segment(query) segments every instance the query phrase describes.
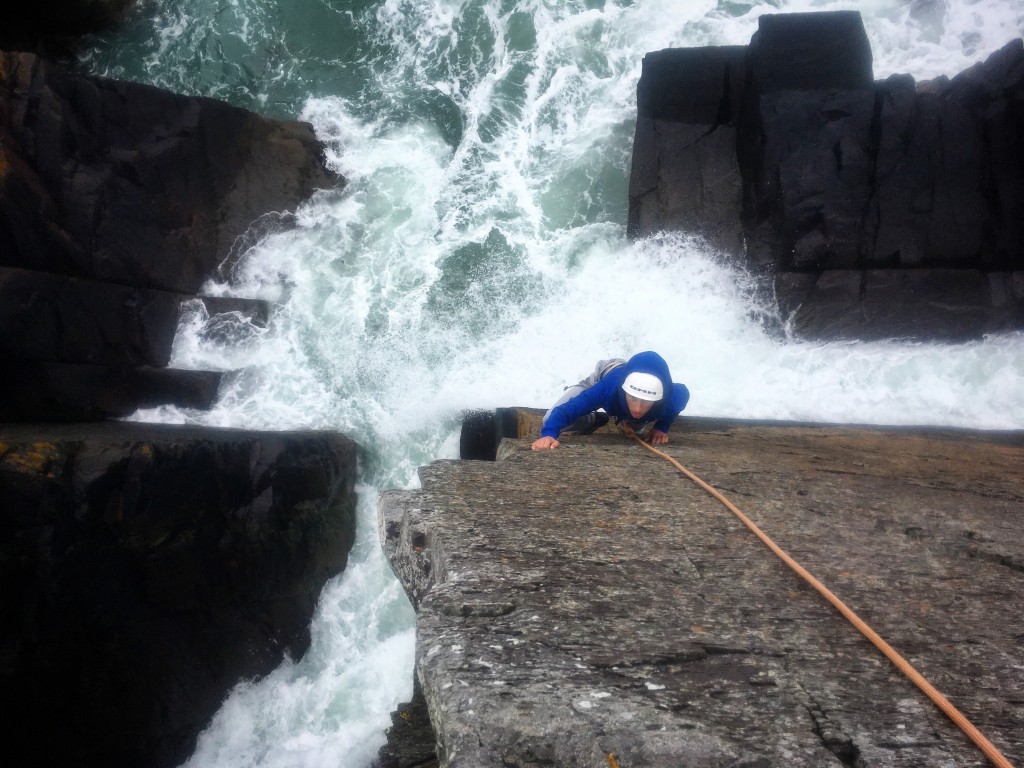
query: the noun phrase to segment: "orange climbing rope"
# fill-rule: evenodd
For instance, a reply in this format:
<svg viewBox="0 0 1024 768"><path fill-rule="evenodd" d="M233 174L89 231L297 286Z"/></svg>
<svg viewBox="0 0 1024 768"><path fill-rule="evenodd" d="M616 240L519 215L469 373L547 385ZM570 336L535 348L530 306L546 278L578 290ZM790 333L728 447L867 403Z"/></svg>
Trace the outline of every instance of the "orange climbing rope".
<svg viewBox="0 0 1024 768"><path fill-rule="evenodd" d="M673 458L633 435L634 440L653 453L667 460L691 480L717 499L732 512L787 565L806 581L838 610L933 701L981 750L997 768L1014 768L1011 764L985 736L908 662L825 586L784 551L764 532L716 489L691 472Z"/></svg>

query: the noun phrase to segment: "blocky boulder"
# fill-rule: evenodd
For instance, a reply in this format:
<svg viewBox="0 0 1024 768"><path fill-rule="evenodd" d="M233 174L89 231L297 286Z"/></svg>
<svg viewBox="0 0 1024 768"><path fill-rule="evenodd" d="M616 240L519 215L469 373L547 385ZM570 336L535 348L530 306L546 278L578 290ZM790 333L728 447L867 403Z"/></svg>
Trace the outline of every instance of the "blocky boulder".
<svg viewBox="0 0 1024 768"><path fill-rule="evenodd" d="M310 643L309 625L323 585L344 568L354 537L356 447L348 438L329 432L265 432L111 422L68 426L0 426L0 586L3 590L0 683L4 743L21 765L96 765L173 766L185 759L230 687L240 680L268 674L287 655L298 659Z"/></svg>
<svg viewBox="0 0 1024 768"><path fill-rule="evenodd" d="M763 15L749 46L665 50L646 54L637 93L638 113L630 187L629 235L642 238L664 230L697 233L744 268L766 275L791 330L806 338L904 338L957 341L1024 327L1024 137L1024 46L1020 38L955 77L919 84L905 74L874 82L870 46L857 12ZM922 274L887 274L893 270Z"/></svg>
<svg viewBox="0 0 1024 768"><path fill-rule="evenodd" d="M205 334L215 338L256 331L268 322L267 302L195 295L257 239L290 223L296 206L316 190L343 183L323 165L321 146L307 124L268 120L226 104L80 74L33 54L0 52L0 388L0 423L0 440L0 706L6 714L0 734L21 765L171 766L181 764L233 685L271 672L285 656L300 657L309 644L309 624L324 583L343 569L354 538L355 445L340 434L263 432L112 422L142 408L167 404L190 408L210 408L224 373L168 369L176 327L199 317Z"/></svg>
<svg viewBox="0 0 1024 768"><path fill-rule="evenodd" d="M150 87L81 74L32 53L0 53L0 323L3 327L0 421L84 421L128 416L138 409L164 404L203 408L213 403L221 373L166 370L184 303L192 301L206 280L228 270L245 248L272 231L289 226L296 206L318 189L340 186L343 181L324 166L323 149L307 123L271 120L211 99L185 97ZM254 327L267 323L270 308L262 301L201 297L207 313L222 316L206 323L213 334L245 322Z"/></svg>
<svg viewBox="0 0 1024 768"><path fill-rule="evenodd" d="M272 120L212 99L182 96L148 86L78 74L32 54L0 53L0 136L4 137L0 171L0 265L50 272L184 293L196 293L246 239L246 234L264 217L276 221L279 212L292 210L316 190L336 186L340 179L325 167L321 147L308 123Z"/></svg>

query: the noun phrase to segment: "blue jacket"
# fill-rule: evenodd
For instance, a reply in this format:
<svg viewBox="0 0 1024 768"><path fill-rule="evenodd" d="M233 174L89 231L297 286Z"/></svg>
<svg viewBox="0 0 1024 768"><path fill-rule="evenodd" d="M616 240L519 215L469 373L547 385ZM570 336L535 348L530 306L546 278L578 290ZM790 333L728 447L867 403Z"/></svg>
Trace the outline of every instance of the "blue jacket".
<svg viewBox="0 0 1024 768"><path fill-rule="evenodd" d="M654 428L667 433L675 418L685 407L689 398L689 391L683 384L673 383L668 366L663 358L655 352L648 351L636 354L624 364L612 370L594 385L552 410L541 431L541 435L557 438L563 429L585 414L603 408L610 418L638 424L654 421ZM635 371L653 374L661 380L664 392L669 393L639 420L632 419L622 386L626 376Z"/></svg>

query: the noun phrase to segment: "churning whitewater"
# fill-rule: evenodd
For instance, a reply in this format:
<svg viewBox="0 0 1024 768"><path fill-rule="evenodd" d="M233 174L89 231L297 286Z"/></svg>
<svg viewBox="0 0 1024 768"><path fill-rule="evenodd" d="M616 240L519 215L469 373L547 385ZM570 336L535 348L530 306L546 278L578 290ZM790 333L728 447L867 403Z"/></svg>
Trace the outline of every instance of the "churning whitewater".
<svg viewBox="0 0 1024 768"><path fill-rule="evenodd" d="M137 413L135 419L269 429L320 428L342 431L362 445L358 541L347 571L324 590L307 656L284 664L265 680L238 685L202 738L189 767L358 767L368 765L383 742L390 711L412 693L413 615L376 542L375 499L380 488L413 487L417 466L456 455L460 414L469 409L516 405L544 407L601 358L657 349L693 395L684 415L1024 429L1024 335L1012 334L954 346L889 342L818 344L783 340L767 331L781 323L759 300L752 281L695 240L676 234L632 243L625 238L628 176L635 116L635 92L644 53L668 47L748 43L762 13L858 9L872 43L876 78L906 71L919 79L956 74L1024 32L1024 7L1016 0L692 0L290 0L185 0L175 3L140 0L124 29L93 42L81 65L94 73L220 98L270 116L309 120L329 149L329 162L349 181L343 190L321 193L302 207L289 225L231 258L229 280L207 286L208 293L268 299L275 308L269 328L204 315L201 306L184 313L171 365L231 372L211 412L163 408Z"/></svg>

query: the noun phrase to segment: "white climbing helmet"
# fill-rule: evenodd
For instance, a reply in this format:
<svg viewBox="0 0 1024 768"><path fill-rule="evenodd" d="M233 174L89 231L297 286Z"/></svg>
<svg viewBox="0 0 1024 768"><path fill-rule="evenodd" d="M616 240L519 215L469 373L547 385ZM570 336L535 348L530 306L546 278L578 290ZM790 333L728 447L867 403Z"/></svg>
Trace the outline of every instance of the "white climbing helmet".
<svg viewBox="0 0 1024 768"><path fill-rule="evenodd" d="M663 396L663 388L661 380L656 376L652 374L635 371L627 375L621 387L627 394L646 401L660 401Z"/></svg>

